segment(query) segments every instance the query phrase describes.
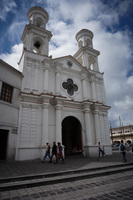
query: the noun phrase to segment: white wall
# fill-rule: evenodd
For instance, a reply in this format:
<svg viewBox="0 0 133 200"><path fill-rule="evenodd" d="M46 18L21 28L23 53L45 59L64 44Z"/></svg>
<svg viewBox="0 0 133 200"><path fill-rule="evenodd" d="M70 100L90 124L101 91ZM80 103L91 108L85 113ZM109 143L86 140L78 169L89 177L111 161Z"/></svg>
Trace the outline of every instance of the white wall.
<svg viewBox="0 0 133 200"><path fill-rule="evenodd" d="M7 152L7 156L6 159L15 159L16 140L17 138L18 120L19 105L19 101L21 85L22 74L11 66L4 62L5 61L0 60L0 83L1 81L0 87L3 87L2 86L2 82L8 84L13 87L12 102L10 103L0 100L0 129L7 130L8 130ZM1 92L1 88L0 89ZM1 93L0 94L1 96Z"/></svg>

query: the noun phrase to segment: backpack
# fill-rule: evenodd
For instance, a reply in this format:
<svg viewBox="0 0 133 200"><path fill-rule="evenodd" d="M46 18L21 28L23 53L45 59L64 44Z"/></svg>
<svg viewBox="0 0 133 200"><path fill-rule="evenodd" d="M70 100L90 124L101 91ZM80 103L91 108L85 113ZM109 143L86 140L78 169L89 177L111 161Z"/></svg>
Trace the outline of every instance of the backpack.
<svg viewBox="0 0 133 200"><path fill-rule="evenodd" d="M125 148L124 144L121 144L120 149L122 151L126 150L125 149Z"/></svg>

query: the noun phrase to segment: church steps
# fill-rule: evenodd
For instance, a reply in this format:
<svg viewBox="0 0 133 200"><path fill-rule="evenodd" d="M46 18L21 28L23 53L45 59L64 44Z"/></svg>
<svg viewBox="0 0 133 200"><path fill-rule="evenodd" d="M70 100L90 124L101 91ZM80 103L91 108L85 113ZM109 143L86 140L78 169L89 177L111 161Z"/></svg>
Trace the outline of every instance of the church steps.
<svg viewBox="0 0 133 200"><path fill-rule="evenodd" d="M42 186L54 184L66 182L75 181L83 179L87 179L97 177L103 176L120 173L128 170L129 171L133 170L133 162L130 163L122 164L121 164L110 166L94 168L89 169L75 170L64 171L55 173L40 174L36 175L24 176L14 177L12 178L0 179L0 191L5 191L28 188L40 186Z"/></svg>

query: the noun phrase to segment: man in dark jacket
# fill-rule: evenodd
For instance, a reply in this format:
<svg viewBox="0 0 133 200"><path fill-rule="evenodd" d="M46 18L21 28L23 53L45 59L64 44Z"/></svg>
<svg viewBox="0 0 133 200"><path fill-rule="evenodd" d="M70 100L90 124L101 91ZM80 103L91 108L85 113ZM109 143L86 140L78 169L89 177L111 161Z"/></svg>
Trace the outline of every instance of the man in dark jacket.
<svg viewBox="0 0 133 200"><path fill-rule="evenodd" d="M125 146L123 142L123 140L121 140L120 149L121 152L123 157L123 162L126 162L127 161L126 156L126 150Z"/></svg>
<svg viewBox="0 0 133 200"><path fill-rule="evenodd" d="M52 154L50 160L50 164L52 161L52 159L55 154L56 161L57 159L57 147L55 142L53 142L52 150Z"/></svg>

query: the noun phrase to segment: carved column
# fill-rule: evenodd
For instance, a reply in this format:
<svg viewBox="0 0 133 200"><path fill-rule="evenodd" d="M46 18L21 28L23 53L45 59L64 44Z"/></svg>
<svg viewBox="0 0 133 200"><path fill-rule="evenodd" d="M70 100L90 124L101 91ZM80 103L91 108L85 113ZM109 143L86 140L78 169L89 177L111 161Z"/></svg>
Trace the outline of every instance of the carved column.
<svg viewBox="0 0 133 200"><path fill-rule="evenodd" d="M56 108L56 142L61 142L62 144L62 136L61 123L62 122L61 117L61 111L62 105L57 105Z"/></svg>
<svg viewBox="0 0 133 200"><path fill-rule="evenodd" d="M95 130L96 138L96 142L101 142L100 128L99 116L99 112L100 111L96 110L92 112L94 113Z"/></svg>
<svg viewBox="0 0 133 200"><path fill-rule="evenodd" d="M47 143L49 139L48 136L48 128L49 114L49 104L48 103L44 103L43 106L43 115L42 126L43 124L42 129L42 145L43 147L46 143L46 141Z"/></svg>

